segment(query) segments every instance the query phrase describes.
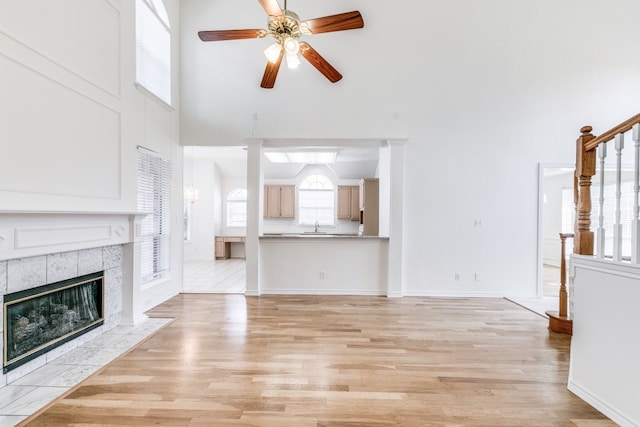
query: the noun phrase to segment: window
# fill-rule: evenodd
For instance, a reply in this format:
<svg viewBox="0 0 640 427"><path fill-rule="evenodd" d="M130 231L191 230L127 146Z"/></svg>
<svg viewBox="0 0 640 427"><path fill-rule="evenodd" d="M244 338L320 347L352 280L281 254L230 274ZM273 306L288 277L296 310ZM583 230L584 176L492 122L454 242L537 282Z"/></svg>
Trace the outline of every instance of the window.
<svg viewBox="0 0 640 427"><path fill-rule="evenodd" d="M321 225L335 225L335 193L334 186L328 178L322 175L317 174L307 177L299 186L299 223L303 225L313 225L317 222Z"/></svg>
<svg viewBox="0 0 640 427"><path fill-rule="evenodd" d="M245 227L247 219L247 190L238 188L230 191L227 197L227 227Z"/></svg>
<svg viewBox="0 0 640 427"><path fill-rule="evenodd" d="M165 102L171 105L171 72L170 25L166 10L161 0L136 0L136 82Z"/></svg>
<svg viewBox="0 0 640 427"><path fill-rule="evenodd" d="M161 277L170 269L170 231L171 165L169 161L161 158L155 153L139 147L137 163L138 192L137 201L137 207L139 211L152 213L144 218L141 224L141 282L145 283Z"/></svg>

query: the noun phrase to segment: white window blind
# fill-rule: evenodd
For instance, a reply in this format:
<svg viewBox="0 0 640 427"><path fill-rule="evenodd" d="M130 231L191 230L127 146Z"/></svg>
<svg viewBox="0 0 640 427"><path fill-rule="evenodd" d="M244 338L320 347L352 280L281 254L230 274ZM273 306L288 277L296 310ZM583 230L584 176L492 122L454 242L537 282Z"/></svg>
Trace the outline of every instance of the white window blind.
<svg viewBox="0 0 640 427"><path fill-rule="evenodd" d="M247 193L246 189L235 189L230 191L227 197L227 226L232 227L245 227L247 219Z"/></svg>
<svg viewBox="0 0 640 427"><path fill-rule="evenodd" d="M321 225L335 225L335 195L334 186L328 178L318 174L307 177L299 186L299 204L299 224L312 225L317 221Z"/></svg>
<svg viewBox="0 0 640 427"><path fill-rule="evenodd" d="M171 104L171 42L169 21L167 13L161 0L136 0L136 82L168 104Z"/></svg>
<svg viewBox="0 0 640 427"><path fill-rule="evenodd" d="M145 283L161 277L170 268L170 215L171 185L171 165L169 161L161 158L156 154L140 147L138 151L137 171L138 185L137 207L139 211L151 213L141 223L141 282Z"/></svg>

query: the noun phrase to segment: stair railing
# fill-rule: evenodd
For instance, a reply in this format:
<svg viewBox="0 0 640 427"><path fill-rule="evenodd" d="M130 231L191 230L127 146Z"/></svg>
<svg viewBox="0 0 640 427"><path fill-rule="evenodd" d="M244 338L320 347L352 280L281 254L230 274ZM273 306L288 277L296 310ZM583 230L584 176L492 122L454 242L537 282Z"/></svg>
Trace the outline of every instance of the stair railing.
<svg viewBox="0 0 640 427"><path fill-rule="evenodd" d="M615 220L613 230L613 261L622 261L622 229L620 205L621 196L622 168L621 160L624 147L624 135L631 130L634 143L635 157L633 194L634 192L633 212L631 225L631 263L640 264L640 174L640 113L597 137L591 134L592 126L581 127L581 136L577 139L576 150L576 164L574 194L576 209L576 220L574 232L574 253L584 255L594 255L594 241L596 245L596 255L599 259L604 257L605 236L603 211L604 201L604 168L607 151L607 142L614 140L616 155L616 197ZM600 182L599 213L597 233L597 240L594 239L594 233L591 229L591 181L596 172L596 158L600 158Z"/></svg>

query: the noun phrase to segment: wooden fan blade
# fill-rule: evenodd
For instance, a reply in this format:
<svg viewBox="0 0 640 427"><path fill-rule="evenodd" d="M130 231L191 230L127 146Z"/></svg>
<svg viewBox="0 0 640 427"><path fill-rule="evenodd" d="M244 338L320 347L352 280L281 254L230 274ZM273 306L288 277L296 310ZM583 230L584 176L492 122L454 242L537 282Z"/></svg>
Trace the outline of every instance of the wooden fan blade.
<svg viewBox="0 0 640 427"><path fill-rule="evenodd" d="M300 54L329 80L334 83L342 79L342 75L331 65L313 48L309 44L305 42L300 42Z"/></svg>
<svg viewBox="0 0 640 427"><path fill-rule="evenodd" d="M268 15L273 16L277 16L282 15L282 11L277 1L278 0L259 0L259 2L264 9L267 14Z"/></svg>
<svg viewBox="0 0 640 427"><path fill-rule="evenodd" d="M278 58L275 63L268 61L266 67L260 87L270 89L274 87L275 81L282 61L284 56L284 50L281 50Z"/></svg>
<svg viewBox="0 0 640 427"><path fill-rule="evenodd" d="M359 11L353 11L340 14L334 15L308 20L305 22L312 34L324 33L329 32L363 28L364 26L364 21Z"/></svg>
<svg viewBox="0 0 640 427"><path fill-rule="evenodd" d="M233 40L244 39L261 38L266 35L266 31L262 29L242 29L240 30L225 30L203 31L198 32L199 38L203 41L216 41Z"/></svg>

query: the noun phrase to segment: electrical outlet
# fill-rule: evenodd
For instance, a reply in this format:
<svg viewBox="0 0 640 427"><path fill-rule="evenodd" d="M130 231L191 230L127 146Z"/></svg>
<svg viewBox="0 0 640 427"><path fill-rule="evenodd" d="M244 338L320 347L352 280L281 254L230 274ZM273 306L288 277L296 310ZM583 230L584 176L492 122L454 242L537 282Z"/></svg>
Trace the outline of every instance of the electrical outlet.
<svg viewBox="0 0 640 427"><path fill-rule="evenodd" d="M454 275L454 279L455 281L459 281L460 279L460 275L459 273L455 273Z"/></svg>
<svg viewBox="0 0 640 427"><path fill-rule="evenodd" d="M477 273L476 271L475 276L475 281L480 281L481 279L480 273Z"/></svg>
<svg viewBox="0 0 640 427"><path fill-rule="evenodd" d="M324 271L320 271L319 274L319 278L321 279L325 279L326 277L326 272Z"/></svg>

